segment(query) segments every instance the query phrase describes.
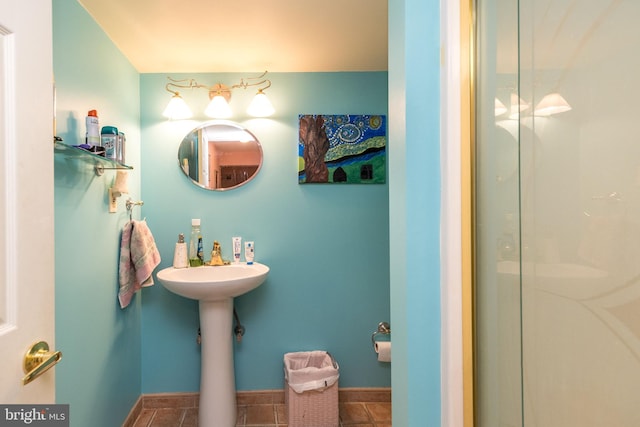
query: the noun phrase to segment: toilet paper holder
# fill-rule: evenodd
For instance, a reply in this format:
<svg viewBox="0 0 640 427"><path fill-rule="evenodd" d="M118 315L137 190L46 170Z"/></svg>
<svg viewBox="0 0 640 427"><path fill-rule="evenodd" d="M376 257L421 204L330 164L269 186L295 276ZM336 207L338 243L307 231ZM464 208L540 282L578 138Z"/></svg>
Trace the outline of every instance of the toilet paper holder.
<svg viewBox="0 0 640 427"><path fill-rule="evenodd" d="M388 335L391 333L391 329L389 323L387 322L380 322L378 325L377 330L373 332L371 338L372 344L375 350L375 340L376 336L381 334L384 335Z"/></svg>

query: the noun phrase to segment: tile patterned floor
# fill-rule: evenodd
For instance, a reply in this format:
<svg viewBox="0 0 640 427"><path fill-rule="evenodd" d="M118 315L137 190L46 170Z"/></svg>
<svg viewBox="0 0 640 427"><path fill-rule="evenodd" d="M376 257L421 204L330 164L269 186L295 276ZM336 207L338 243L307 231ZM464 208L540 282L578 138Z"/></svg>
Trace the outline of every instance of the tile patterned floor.
<svg viewBox="0 0 640 427"><path fill-rule="evenodd" d="M197 395L193 394L188 396L147 399L131 427L197 427ZM237 427L287 427L286 406L276 394L276 397L267 399L263 397L238 398L237 412ZM356 395L348 396L339 406L340 427L391 427L391 401L352 401L360 396ZM343 394L341 390L341 398Z"/></svg>

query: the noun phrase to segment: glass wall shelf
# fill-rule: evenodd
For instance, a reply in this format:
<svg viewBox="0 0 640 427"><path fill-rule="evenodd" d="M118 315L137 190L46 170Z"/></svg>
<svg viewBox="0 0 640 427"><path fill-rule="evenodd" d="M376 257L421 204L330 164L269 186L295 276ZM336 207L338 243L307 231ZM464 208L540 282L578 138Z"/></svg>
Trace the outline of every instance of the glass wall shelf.
<svg viewBox="0 0 640 427"><path fill-rule="evenodd" d="M95 154L83 149L78 148L55 140L54 149L54 153L66 156L67 158L79 160L93 165L96 175L101 176L104 172L104 170L132 170L133 167L118 162Z"/></svg>

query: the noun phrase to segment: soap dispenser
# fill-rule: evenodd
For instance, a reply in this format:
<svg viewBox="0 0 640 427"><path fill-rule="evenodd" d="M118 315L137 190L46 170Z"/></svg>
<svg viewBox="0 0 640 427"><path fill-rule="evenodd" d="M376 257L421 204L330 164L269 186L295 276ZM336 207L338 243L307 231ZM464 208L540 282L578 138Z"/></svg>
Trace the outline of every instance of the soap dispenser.
<svg viewBox="0 0 640 427"><path fill-rule="evenodd" d="M180 233L178 237L178 241L176 244L174 252L173 265L174 268L186 268L189 264L186 244L184 240L184 234Z"/></svg>

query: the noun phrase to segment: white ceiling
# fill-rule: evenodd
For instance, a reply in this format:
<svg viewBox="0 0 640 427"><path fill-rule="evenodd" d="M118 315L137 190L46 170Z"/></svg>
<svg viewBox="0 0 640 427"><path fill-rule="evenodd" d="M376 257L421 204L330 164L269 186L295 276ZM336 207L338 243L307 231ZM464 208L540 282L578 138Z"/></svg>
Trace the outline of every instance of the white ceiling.
<svg viewBox="0 0 640 427"><path fill-rule="evenodd" d="M78 0L140 73L181 72L306 72L359 71L387 71L387 0L132 0Z"/></svg>

